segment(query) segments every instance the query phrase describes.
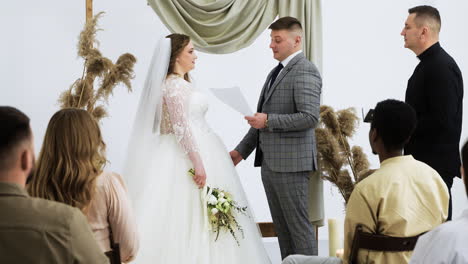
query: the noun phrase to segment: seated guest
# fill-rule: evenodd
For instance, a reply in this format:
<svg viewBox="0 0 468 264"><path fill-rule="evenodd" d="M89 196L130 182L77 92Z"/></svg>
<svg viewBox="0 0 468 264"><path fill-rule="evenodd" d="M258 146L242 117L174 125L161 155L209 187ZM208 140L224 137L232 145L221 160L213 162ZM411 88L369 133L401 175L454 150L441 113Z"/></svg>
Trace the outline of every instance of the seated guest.
<svg viewBox="0 0 468 264"><path fill-rule="evenodd" d="M27 180L33 170L34 164L33 138L29 123L29 118L17 109L10 107L0 106L0 167L0 263L108 263L108 259L99 249L84 215L77 209L64 204L37 198L30 198L24 188Z"/></svg>
<svg viewBox="0 0 468 264"><path fill-rule="evenodd" d="M419 238L410 261L411 264L429 263L446 264L452 263L467 264L468 262L468 209L466 209L459 218L443 224ZM468 142L466 142L462 148L461 154L462 162L461 174L463 179L467 195L468 195L468 175L465 173L468 172Z"/></svg>
<svg viewBox="0 0 468 264"><path fill-rule="evenodd" d="M283 264L348 263L356 226L361 223L364 232L399 237L409 237L417 235L432 229L444 222L447 217L449 194L445 184L437 172L426 164L416 160L411 155L403 156L403 147L408 141L416 125L416 113L408 104L394 100L385 100L376 105L374 114L369 134L369 140L373 153L379 156L381 167L372 174L355 186L346 208L344 244L344 254L343 259L335 258L324 259L319 257L291 256L284 260ZM365 250L359 250L357 263L408 263L412 252L381 252Z"/></svg>
<svg viewBox="0 0 468 264"><path fill-rule="evenodd" d="M115 243L119 243L120 247L121 262L131 261L136 255L139 243L137 230L126 189L121 176L115 173L102 171L106 161L104 153L105 147L98 124L87 111L81 109L69 108L58 111L51 119L47 128L42 148L39 157L35 174L28 187L30 195L64 203L80 209L86 216L96 239L103 252L111 251L111 234Z"/></svg>

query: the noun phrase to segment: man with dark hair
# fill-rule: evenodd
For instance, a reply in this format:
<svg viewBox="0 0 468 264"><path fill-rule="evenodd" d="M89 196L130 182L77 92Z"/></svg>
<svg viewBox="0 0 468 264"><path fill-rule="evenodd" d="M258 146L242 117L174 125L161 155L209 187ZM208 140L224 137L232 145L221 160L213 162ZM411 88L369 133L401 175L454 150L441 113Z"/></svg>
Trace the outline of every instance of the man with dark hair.
<svg viewBox="0 0 468 264"><path fill-rule="evenodd" d="M278 237L282 258L292 254L317 255L318 251L315 238L315 232L308 218L308 193L310 172L317 170L315 135L315 129L319 118L320 96L322 83L320 75L314 64L306 59L302 49L302 36L303 32L301 24L296 18L288 17L283 17L271 24L271 41L270 45L274 58L280 62L269 74L264 84L257 107L257 113L253 116L245 116L251 128L235 149L229 153L235 165L248 157L256 148L255 166L261 166L261 173L273 221Z"/></svg>
<svg viewBox="0 0 468 264"><path fill-rule="evenodd" d="M269 26L269 29L274 30L287 30L291 32L302 35L303 32L301 24L296 18L292 17L283 17L277 20Z"/></svg>
<svg viewBox="0 0 468 264"><path fill-rule="evenodd" d="M351 195L346 208L344 239L344 252L343 259L333 258L315 258L299 256L295 256L285 259L284 264L344 263L348 263L355 229L358 224L363 225L363 232L398 237L412 237L432 229L444 222L447 216L449 195L447 188L437 172L426 164L416 160L411 155L403 156L403 147L410 138L416 126L416 115L412 107L403 102L394 100L386 100L376 104L369 134L369 140L373 153L379 156L381 167L356 185ZM356 263L408 263L412 252L381 252L365 250L359 250Z"/></svg>
<svg viewBox="0 0 468 264"><path fill-rule="evenodd" d="M16 156L14 152L19 148L23 151L20 158L21 166L25 169L29 169L28 178L32 171L32 167L34 163L33 147L32 142L32 134L29 125L29 119L27 116L13 108L9 107L0 107L1 114L0 124L2 124L2 129L0 129L0 175L4 175L3 179L5 180L7 175L4 172L11 170L15 166Z"/></svg>
<svg viewBox="0 0 468 264"><path fill-rule="evenodd" d="M415 109L418 120L418 125L412 137L405 148L405 154L411 154L416 159L426 163L436 170L441 176L448 188L451 197L450 190L453 184L453 176L459 176L460 159L459 154L459 144L462 126L463 98L463 83L461 71L454 60L439 44L439 34L441 26L441 19L437 9L430 6L419 6L409 9L409 14L401 34L404 38L405 46L416 54L420 61L408 82L405 101ZM450 198L448 219L451 220L452 203Z"/></svg>
<svg viewBox="0 0 468 264"><path fill-rule="evenodd" d="M468 209L465 209L460 217L449 222L443 224L419 238L410 262L412 264L438 263L442 264L461 263L465 264L468 263ZM468 196L468 175L465 173L468 172L468 141L463 146L461 152L462 164L460 175L461 173L463 179L467 196Z"/></svg>
<svg viewBox="0 0 468 264"><path fill-rule="evenodd" d="M109 263L97 244L85 217L79 210L60 203L29 197L24 188L27 180L33 170L34 164L33 138L28 117L17 109L10 107L0 106L0 123L2 128L0 133L0 258L2 263Z"/></svg>

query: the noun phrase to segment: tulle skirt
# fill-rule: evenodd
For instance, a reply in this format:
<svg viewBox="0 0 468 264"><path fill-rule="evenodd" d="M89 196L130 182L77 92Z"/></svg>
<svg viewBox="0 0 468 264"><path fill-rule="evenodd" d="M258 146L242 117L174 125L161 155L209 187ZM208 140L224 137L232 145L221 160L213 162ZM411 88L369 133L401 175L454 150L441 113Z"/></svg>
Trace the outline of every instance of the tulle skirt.
<svg viewBox="0 0 468 264"><path fill-rule="evenodd" d="M207 229L205 211L200 196L200 190L188 174L188 170L193 167L187 156L179 146L174 135L162 135L159 141L152 162L145 171L147 182L146 186L141 192L139 201L135 206L140 237L140 248L135 263L182 264L257 264L270 263L258 228L248 206L247 216L237 213L236 218L243 229L244 237L238 231L239 246L229 232L221 232L216 242L216 234L212 231ZM207 184L212 187L222 189L232 194L234 200L241 206L249 205L235 169L225 146L216 134L209 132L195 136L204 165L207 176Z"/></svg>

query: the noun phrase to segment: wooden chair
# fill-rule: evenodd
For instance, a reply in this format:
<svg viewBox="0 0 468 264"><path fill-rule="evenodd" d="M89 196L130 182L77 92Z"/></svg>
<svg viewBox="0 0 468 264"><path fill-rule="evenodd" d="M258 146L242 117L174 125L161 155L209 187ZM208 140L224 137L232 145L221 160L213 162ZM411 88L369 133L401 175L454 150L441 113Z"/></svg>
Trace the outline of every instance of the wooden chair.
<svg viewBox="0 0 468 264"><path fill-rule="evenodd" d="M119 264L123 263L121 261L120 248L119 243L115 243L113 234L112 229L109 224L109 230L110 246L111 250L106 252L105 253L105 254L108 258L110 262L108 263L113 264Z"/></svg>
<svg viewBox="0 0 468 264"><path fill-rule="evenodd" d="M349 261L350 264L357 264L357 257L359 249L365 249L375 251L399 252L406 251L413 251L416 244L417 240L423 233L419 235L411 237L395 237L383 235L367 233L363 231L362 225L357 225L356 228L352 245Z"/></svg>
<svg viewBox="0 0 468 264"><path fill-rule="evenodd" d="M118 244L114 244L117 246L110 251L105 252L105 254L109 260L110 262L108 263L113 264L121 264L120 253L119 246Z"/></svg>
<svg viewBox="0 0 468 264"><path fill-rule="evenodd" d="M263 238L264 237L277 237L277 234L274 228L274 226L272 222L259 222L258 224ZM316 225L315 227L316 241L318 241L318 228Z"/></svg>

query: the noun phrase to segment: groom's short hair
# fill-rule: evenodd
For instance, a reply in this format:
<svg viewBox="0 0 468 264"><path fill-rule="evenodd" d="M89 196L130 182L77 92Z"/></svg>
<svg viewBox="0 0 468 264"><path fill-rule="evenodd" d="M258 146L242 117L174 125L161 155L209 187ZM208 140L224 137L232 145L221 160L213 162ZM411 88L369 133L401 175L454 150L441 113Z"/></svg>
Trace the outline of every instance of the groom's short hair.
<svg viewBox="0 0 468 264"><path fill-rule="evenodd" d="M274 30L280 30L297 31L301 33L302 33L302 26L299 20L293 17L286 16L288 17L284 17L280 18L273 23L269 26L269 29Z"/></svg>

